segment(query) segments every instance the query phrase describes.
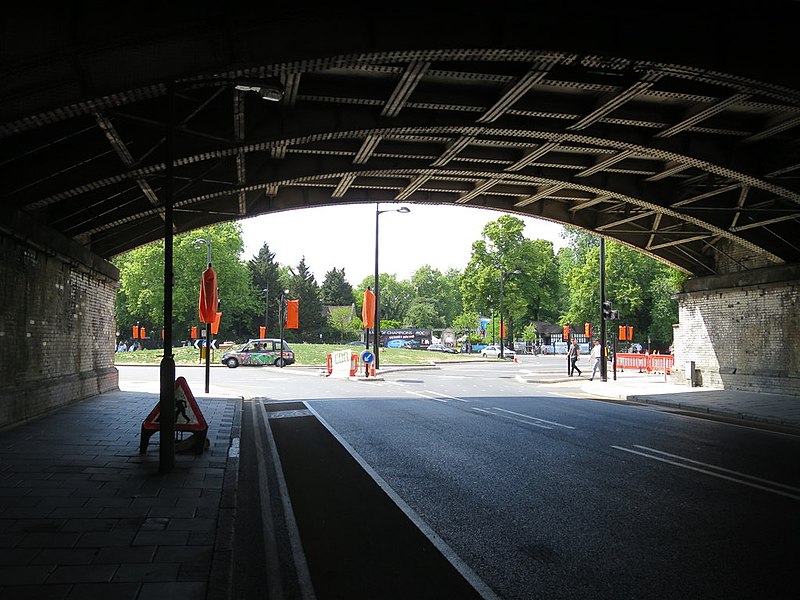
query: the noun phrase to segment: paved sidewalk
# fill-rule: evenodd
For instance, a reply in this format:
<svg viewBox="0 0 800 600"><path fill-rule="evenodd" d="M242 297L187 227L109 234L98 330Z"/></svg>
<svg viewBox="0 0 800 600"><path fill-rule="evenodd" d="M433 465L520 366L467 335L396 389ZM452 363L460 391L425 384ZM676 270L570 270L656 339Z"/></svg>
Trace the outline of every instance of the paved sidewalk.
<svg viewBox="0 0 800 600"><path fill-rule="evenodd" d="M140 425L158 401L158 394L116 391L97 396L63 408L41 418L0 433L0 598L16 599L81 600L185 600L222 598L229 561L229 536L233 499L226 496L223 484L235 469L235 459L228 458L232 438L236 433L242 403L236 398L198 398L198 403L208 423L210 448L201 454L177 454L173 472L159 475L158 435L153 437L145 455L139 455Z"/></svg>
<svg viewBox="0 0 800 600"><path fill-rule="evenodd" d="M526 383L546 383L592 397L630 401L663 406L730 419L738 419L752 424L759 423L800 430L800 396L729 390L720 390L676 384L668 381L664 374L648 374L630 370L617 372L615 380L611 368L604 383L597 375L593 381L589 380L590 371L581 377L566 377L563 372L545 371L517 377L519 381Z"/></svg>

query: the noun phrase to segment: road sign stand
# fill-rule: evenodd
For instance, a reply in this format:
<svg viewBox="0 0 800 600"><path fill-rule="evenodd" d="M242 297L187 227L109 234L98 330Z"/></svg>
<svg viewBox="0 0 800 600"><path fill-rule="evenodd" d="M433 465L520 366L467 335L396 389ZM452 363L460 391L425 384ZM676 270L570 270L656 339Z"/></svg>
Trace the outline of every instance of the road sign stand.
<svg viewBox="0 0 800 600"><path fill-rule="evenodd" d="M175 404L176 408L175 421L176 452L187 452L192 451L196 454L201 454L208 445L207 435L208 425L184 377L178 377L175 382ZM139 453L142 455L146 453L150 437L159 430L160 405L157 404L142 424ZM189 438L184 438L184 433L190 433Z"/></svg>

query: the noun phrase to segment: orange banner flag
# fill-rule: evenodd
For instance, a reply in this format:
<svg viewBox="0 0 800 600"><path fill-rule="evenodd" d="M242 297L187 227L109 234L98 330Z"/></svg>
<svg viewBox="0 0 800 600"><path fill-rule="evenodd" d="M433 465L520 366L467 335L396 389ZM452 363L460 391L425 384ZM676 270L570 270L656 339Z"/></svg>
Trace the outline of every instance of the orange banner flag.
<svg viewBox="0 0 800 600"><path fill-rule="evenodd" d="M214 335L218 334L221 318L223 314L222 312L216 312L216 317L214 321L211 325L211 333Z"/></svg>
<svg viewBox="0 0 800 600"><path fill-rule="evenodd" d="M299 328L299 300L287 300L287 312L286 323L285 327L288 329L292 328L296 329Z"/></svg>
<svg viewBox="0 0 800 600"><path fill-rule="evenodd" d="M214 322L216 318L218 302L217 293L217 277L215 272L210 266L202 273L202 278L199 297L199 318L200 322L209 324Z"/></svg>
<svg viewBox="0 0 800 600"><path fill-rule="evenodd" d="M362 321L365 328L374 328L375 304L375 295L368 286L364 293L362 307Z"/></svg>

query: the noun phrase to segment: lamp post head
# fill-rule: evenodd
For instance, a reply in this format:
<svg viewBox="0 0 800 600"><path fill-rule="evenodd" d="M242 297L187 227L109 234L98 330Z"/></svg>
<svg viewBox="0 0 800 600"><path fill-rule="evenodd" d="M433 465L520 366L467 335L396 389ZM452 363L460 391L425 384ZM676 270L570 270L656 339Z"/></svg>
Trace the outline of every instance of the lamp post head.
<svg viewBox="0 0 800 600"><path fill-rule="evenodd" d="M207 244L207 260L209 267L212 263L211 256L211 241L201 238L197 238L192 244L193 247L197 248L199 244Z"/></svg>
<svg viewBox="0 0 800 600"><path fill-rule="evenodd" d="M406 214L411 212L410 208L403 206L399 208L395 209L390 209L380 210L378 202L376 205L376 213L381 214L389 212L397 212L402 214Z"/></svg>

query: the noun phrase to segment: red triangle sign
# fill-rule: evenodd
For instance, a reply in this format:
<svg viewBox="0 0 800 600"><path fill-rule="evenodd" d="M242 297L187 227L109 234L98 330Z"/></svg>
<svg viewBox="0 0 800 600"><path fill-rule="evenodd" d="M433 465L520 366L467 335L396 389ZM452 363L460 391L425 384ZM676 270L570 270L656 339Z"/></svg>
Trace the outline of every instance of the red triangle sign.
<svg viewBox="0 0 800 600"><path fill-rule="evenodd" d="M186 380L182 377L177 377L175 384L175 398L176 408L175 431L203 431L208 429L207 424L191 391ZM150 413L142 425L143 429L159 430L160 426L159 422L160 410L160 404L157 404Z"/></svg>

